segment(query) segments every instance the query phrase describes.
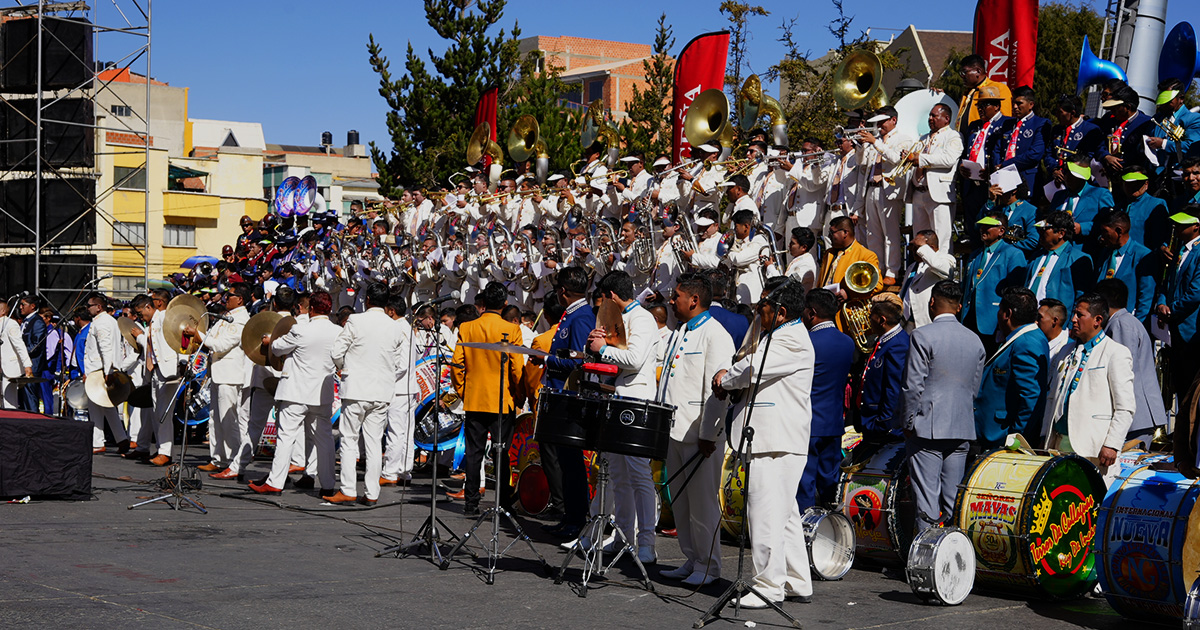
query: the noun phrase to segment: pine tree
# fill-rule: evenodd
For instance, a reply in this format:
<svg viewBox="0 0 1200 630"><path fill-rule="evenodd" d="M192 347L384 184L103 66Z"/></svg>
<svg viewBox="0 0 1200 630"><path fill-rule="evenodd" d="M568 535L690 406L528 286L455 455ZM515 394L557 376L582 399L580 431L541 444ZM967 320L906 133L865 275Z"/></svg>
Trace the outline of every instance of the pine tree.
<svg viewBox="0 0 1200 630"><path fill-rule="evenodd" d="M621 123L620 132L629 153L641 153L647 161L652 161L656 156L669 154L672 141L672 105L671 101L674 77L674 61L668 53L674 47L675 39L663 13L659 18L652 56L642 62L647 88L640 91L635 84L628 109L628 120Z"/></svg>
<svg viewBox="0 0 1200 630"><path fill-rule="evenodd" d="M494 37L487 33L500 21L506 0L424 0L427 23L450 44L442 56L429 52L431 71L409 43L406 54L404 74L395 78L390 71L390 61L371 34L368 42L369 62L380 77L379 93L388 104L387 123L393 146L388 153L371 142L371 155L379 176L380 194L394 198L399 189L412 186L435 188L444 185L450 174L464 167L466 144L473 130L474 113L479 96L491 86L500 86L504 95L515 80L519 57L517 39L521 31L515 22L510 36L502 29ZM507 104L501 99L500 110Z"/></svg>
<svg viewBox="0 0 1200 630"><path fill-rule="evenodd" d="M532 115L539 123L541 137L546 144L550 162L550 172L568 172L569 165L582 157L582 148L579 144L579 136L582 125L582 112L564 107L562 96L570 89L560 78L562 68L547 61L538 69L538 60L543 58L535 51L528 54L522 62L519 79L513 84L508 93L501 95L501 102L511 102L512 106L498 111L499 141L503 145L513 124L522 115ZM513 168L512 163L506 163L506 168Z"/></svg>
<svg viewBox="0 0 1200 630"><path fill-rule="evenodd" d="M769 11L762 7L732 0L724 0L719 7L719 11L723 14L727 14L730 24L730 32L729 53L725 79L727 93L733 95L740 89L743 77L742 72L744 68L748 69L745 59L748 53L749 42L751 35L748 22L750 17L769 15Z"/></svg>

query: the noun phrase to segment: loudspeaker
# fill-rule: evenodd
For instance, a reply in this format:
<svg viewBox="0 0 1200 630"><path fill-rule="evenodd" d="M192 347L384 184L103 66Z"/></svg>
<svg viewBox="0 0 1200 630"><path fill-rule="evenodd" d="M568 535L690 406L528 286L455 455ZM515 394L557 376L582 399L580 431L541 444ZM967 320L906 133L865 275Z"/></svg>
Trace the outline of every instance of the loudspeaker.
<svg viewBox="0 0 1200 630"><path fill-rule="evenodd" d="M42 156L45 165L53 167L94 167L94 101L78 98L47 102L43 111ZM8 101L3 113L8 140L0 154L0 167L32 171L35 167L34 145L36 138L37 99L13 99Z"/></svg>
<svg viewBox="0 0 1200 630"><path fill-rule="evenodd" d="M44 294L60 311L70 306L78 295L77 291L94 278L96 273L97 255L72 255L48 254L43 251L40 284ZM0 278L4 278L6 290L10 295L24 291L33 292L35 287L34 278L34 257L29 255L0 256Z"/></svg>
<svg viewBox="0 0 1200 630"><path fill-rule="evenodd" d="M42 183L42 204L41 241L44 246L91 245L96 243L96 221L94 207L96 188L96 180L81 178L45 178ZM34 241L32 231L35 224L35 179L26 178L0 182L0 199L4 213L0 213L0 243L30 243Z"/></svg>
<svg viewBox="0 0 1200 630"><path fill-rule="evenodd" d="M4 56L0 61L0 90L7 92L33 93L38 90L38 64L40 58L42 65L41 90L70 89L91 84L94 74L92 25L88 20L44 17L41 55L37 49L38 21L35 17L7 21L0 25L0 52Z"/></svg>

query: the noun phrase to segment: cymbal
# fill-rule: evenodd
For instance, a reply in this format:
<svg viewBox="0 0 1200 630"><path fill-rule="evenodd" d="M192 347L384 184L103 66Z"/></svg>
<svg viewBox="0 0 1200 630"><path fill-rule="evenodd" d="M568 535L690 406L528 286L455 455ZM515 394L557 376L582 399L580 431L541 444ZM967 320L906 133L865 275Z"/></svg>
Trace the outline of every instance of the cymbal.
<svg viewBox="0 0 1200 630"><path fill-rule="evenodd" d="M126 401L129 397L133 389L132 382L129 376L122 372L113 372L106 376L99 370L87 374L85 386L88 399L100 407L112 408Z"/></svg>
<svg viewBox="0 0 1200 630"><path fill-rule="evenodd" d="M277 323L283 318L283 314L272 311L264 311L254 315L248 320L243 329L241 339L241 348L248 358L256 364L262 366L266 366L266 359L261 341L262 336L271 333Z"/></svg>
<svg viewBox="0 0 1200 630"><path fill-rule="evenodd" d="M206 332L208 320L205 314L206 308L200 299L188 294L181 294L170 301L164 313L163 326L163 334L168 345L179 354L191 354L195 352L200 344L194 340L189 340L187 347L183 346L183 332L186 327L193 326L200 332Z"/></svg>
<svg viewBox="0 0 1200 630"><path fill-rule="evenodd" d="M127 401L131 407L140 408L150 408L153 406L152 397L149 383L132 389Z"/></svg>
<svg viewBox="0 0 1200 630"><path fill-rule="evenodd" d="M296 323L296 319L291 316L286 316L279 320L271 333L272 342L288 333ZM282 370L284 361L283 357L275 355L268 347L267 361L270 366L277 370Z"/></svg>
<svg viewBox="0 0 1200 630"><path fill-rule="evenodd" d="M264 389L273 396L276 394L278 386L281 378L273 376L264 377L263 384Z"/></svg>
<svg viewBox="0 0 1200 630"><path fill-rule="evenodd" d="M494 343L476 342L458 342L460 346L510 354L518 354L543 358L550 356L547 352L505 342Z"/></svg>
<svg viewBox="0 0 1200 630"><path fill-rule="evenodd" d="M11 384L19 386L24 386L49 382L50 379L34 376L25 377L24 376L8 379Z"/></svg>
<svg viewBox="0 0 1200 630"><path fill-rule="evenodd" d="M116 317L118 327L122 336L127 343L140 353L142 350L135 337L132 332L133 329L138 327L137 323L132 319L127 317Z"/></svg>

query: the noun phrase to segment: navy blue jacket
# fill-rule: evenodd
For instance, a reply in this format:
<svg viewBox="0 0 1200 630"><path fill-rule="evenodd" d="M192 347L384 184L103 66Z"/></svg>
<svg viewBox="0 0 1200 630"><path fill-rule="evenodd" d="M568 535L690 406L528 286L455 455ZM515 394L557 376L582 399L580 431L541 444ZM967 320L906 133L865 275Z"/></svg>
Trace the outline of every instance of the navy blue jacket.
<svg viewBox="0 0 1200 630"><path fill-rule="evenodd" d="M810 338L814 348L815 366L811 390L812 423L810 437L841 436L844 432L845 390L850 376L855 350L853 340L833 326L810 332Z"/></svg>
<svg viewBox="0 0 1200 630"><path fill-rule="evenodd" d="M1128 121L1123 129L1120 150L1117 156L1122 159L1122 166L1126 168L1136 165L1152 168L1144 149L1144 137L1152 135L1153 130L1157 129L1151 117L1137 110ZM1107 136L1100 146L1099 154L1103 157L1109 155ZM1116 122L1108 131L1108 135L1112 134L1120 125Z"/></svg>
<svg viewBox="0 0 1200 630"><path fill-rule="evenodd" d="M1070 161L1089 157L1098 161L1102 156L1100 150L1105 141L1104 131L1092 121L1087 119L1081 121L1071 129L1070 137L1066 139L1065 147L1070 153L1064 154L1056 149L1064 145L1063 137L1066 127L1062 125L1056 125L1051 133L1052 140L1047 148L1044 162L1048 171L1052 172L1065 168L1063 160Z"/></svg>
<svg viewBox="0 0 1200 630"><path fill-rule="evenodd" d="M33 375L40 375L45 365L46 349L45 345L47 335L45 323L36 311L22 321L22 338L30 356Z"/></svg>
<svg viewBox="0 0 1200 630"><path fill-rule="evenodd" d="M907 332L900 330L896 335L879 346L868 360L864 373L861 391L860 422L861 428L864 432L885 433L891 430L893 417L899 406L904 376L904 370L908 355L910 338Z"/></svg>
<svg viewBox="0 0 1200 630"><path fill-rule="evenodd" d="M551 356L546 358L546 369L543 376L543 386L563 390L567 379L573 371L583 364L583 359L562 359L555 356L558 350L565 349L581 352L586 349L588 335L596 326L595 314L590 306L586 302L562 319L550 347Z"/></svg>
<svg viewBox="0 0 1200 630"><path fill-rule="evenodd" d="M712 317L720 323L731 337L734 343L735 348L740 348L749 329L750 324L746 317L730 311L718 304L714 301L711 305L709 311Z"/></svg>
<svg viewBox="0 0 1200 630"><path fill-rule="evenodd" d="M1031 195L1035 192L1035 180L1039 165L1045 158L1049 141L1048 135L1051 128L1048 119L1032 115L1021 124L1013 159L1006 159L1007 152L1019 119L1014 117L1007 119L1002 127L1000 137L993 149L993 164L1000 168L1014 163Z"/></svg>

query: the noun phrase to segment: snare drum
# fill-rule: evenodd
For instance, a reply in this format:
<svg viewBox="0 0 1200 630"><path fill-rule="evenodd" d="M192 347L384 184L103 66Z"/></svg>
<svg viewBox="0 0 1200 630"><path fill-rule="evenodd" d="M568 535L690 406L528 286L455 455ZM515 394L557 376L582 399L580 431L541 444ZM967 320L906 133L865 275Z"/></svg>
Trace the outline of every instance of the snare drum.
<svg viewBox="0 0 1200 630"><path fill-rule="evenodd" d="M1173 470L1157 470L1155 466L1143 466L1123 473L1112 486L1100 510L1097 527L1098 576L1104 595L1114 610L1126 617L1173 622L1183 616L1189 583L1200 566L1200 510L1195 509L1200 485Z"/></svg>
<svg viewBox="0 0 1200 630"><path fill-rule="evenodd" d="M538 409L534 435L536 440L540 443L552 444L583 449L592 448L596 437L594 418L600 402L594 397L571 391L542 388L538 400Z"/></svg>
<svg viewBox="0 0 1200 630"><path fill-rule="evenodd" d="M810 507L802 516L801 521L813 574L820 579L828 581L839 580L852 568L855 552L855 540L854 527L842 513L829 511L818 507Z"/></svg>
<svg viewBox="0 0 1200 630"><path fill-rule="evenodd" d="M915 525L915 505L913 501L904 442L894 442L882 446L857 473L842 473L838 489L838 504L842 513L850 520L854 527L856 556L877 562L903 566L907 557Z"/></svg>
<svg viewBox="0 0 1200 630"><path fill-rule="evenodd" d="M1001 591L1054 599L1073 598L1092 590L1096 582L1093 547L1096 530L1096 515L1105 491L1103 480L1094 464L1074 454L1053 455L999 449L982 456L972 468L956 499L956 524L970 537L977 556L978 567L976 579L981 585Z"/></svg>
<svg viewBox="0 0 1200 630"><path fill-rule="evenodd" d="M926 601L935 599L945 605L958 605L966 599L973 587L976 570L976 556L970 540L961 530L955 527L932 527L922 532L915 537L910 548L906 570L908 582L914 594Z"/></svg>
<svg viewBox="0 0 1200 630"><path fill-rule="evenodd" d="M595 447L598 451L630 456L662 460L666 458L670 440L670 432L675 406L642 399L613 395L600 396L601 405L596 420L598 435Z"/></svg>

